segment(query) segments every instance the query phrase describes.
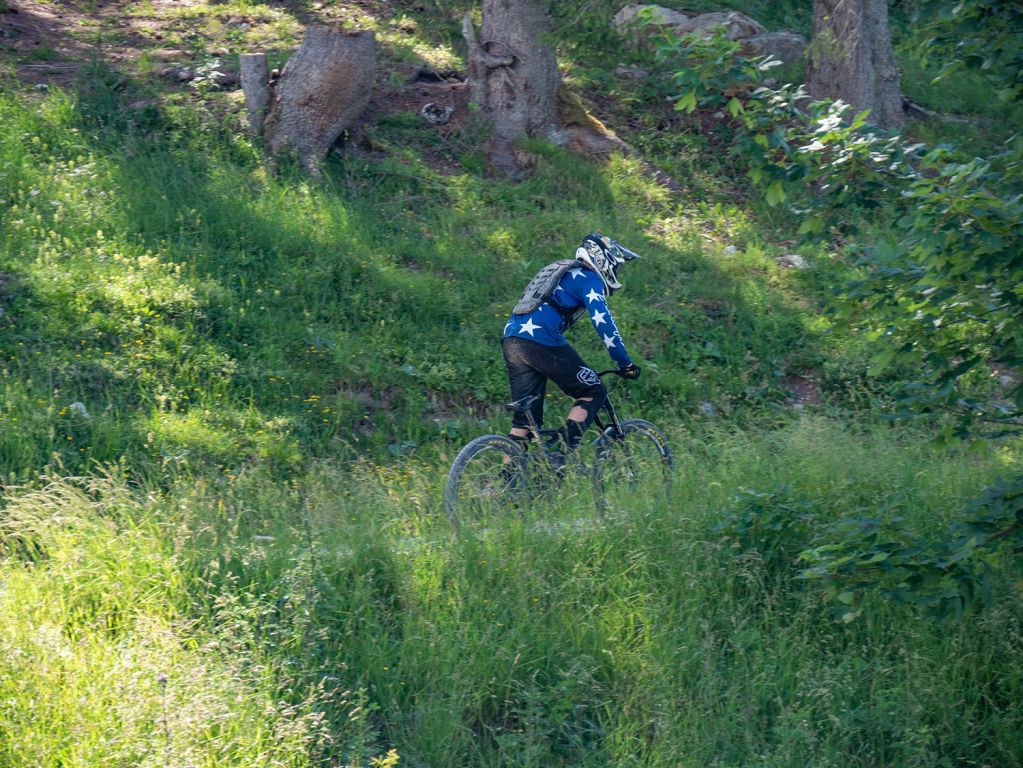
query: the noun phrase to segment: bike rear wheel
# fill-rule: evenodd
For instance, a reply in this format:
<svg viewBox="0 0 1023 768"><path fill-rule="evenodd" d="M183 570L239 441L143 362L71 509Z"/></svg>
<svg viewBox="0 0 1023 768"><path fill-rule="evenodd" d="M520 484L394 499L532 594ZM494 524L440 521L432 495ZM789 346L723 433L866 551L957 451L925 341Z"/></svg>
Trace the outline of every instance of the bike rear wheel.
<svg viewBox="0 0 1023 768"><path fill-rule="evenodd" d="M513 440L501 435L483 435L466 444L455 458L449 471L445 487L444 499L449 520L456 531L487 528L503 518L529 497L528 456Z"/></svg>
<svg viewBox="0 0 1023 768"><path fill-rule="evenodd" d="M620 508L635 504L636 500L648 499L656 503L666 502L670 495L674 469L673 457L666 437L653 423L639 419L628 419L621 422L621 433L616 435L611 428L597 440L597 457L594 467L594 480L600 509L606 512L611 505Z"/></svg>

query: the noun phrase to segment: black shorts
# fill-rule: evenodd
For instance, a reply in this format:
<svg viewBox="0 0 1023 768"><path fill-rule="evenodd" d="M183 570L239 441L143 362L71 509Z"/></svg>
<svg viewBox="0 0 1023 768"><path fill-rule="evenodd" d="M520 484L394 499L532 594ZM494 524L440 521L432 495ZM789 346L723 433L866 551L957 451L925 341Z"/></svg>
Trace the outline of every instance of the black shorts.
<svg viewBox="0 0 1023 768"><path fill-rule="evenodd" d="M569 345L550 347L525 339L507 336L502 342L502 349L508 372L512 399L518 400L531 395L539 396L530 409L537 426L542 426L543 420L544 397L547 379L552 380L563 392L574 398L592 398L601 405L607 397L607 390L594 371L588 367L578 353ZM528 422L526 414L515 410L513 417L513 427L528 428Z"/></svg>

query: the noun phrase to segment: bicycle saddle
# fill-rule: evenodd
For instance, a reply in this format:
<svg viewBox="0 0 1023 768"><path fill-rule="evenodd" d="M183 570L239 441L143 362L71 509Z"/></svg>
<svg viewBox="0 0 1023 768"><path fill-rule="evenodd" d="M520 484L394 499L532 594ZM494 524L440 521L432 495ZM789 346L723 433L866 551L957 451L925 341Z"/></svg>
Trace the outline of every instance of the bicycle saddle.
<svg viewBox="0 0 1023 768"><path fill-rule="evenodd" d="M527 411L534 402L542 397L538 395L531 395L506 404L505 406L506 410L513 411Z"/></svg>

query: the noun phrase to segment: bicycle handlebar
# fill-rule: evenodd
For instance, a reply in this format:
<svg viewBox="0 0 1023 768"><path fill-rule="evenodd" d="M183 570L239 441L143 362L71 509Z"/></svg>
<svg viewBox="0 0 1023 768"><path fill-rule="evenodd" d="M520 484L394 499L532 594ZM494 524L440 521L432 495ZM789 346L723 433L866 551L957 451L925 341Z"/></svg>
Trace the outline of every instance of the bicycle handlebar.
<svg viewBox="0 0 1023 768"><path fill-rule="evenodd" d="M608 369L608 370L597 372L597 376L601 378L606 375L613 374L618 376L622 376L622 369Z"/></svg>

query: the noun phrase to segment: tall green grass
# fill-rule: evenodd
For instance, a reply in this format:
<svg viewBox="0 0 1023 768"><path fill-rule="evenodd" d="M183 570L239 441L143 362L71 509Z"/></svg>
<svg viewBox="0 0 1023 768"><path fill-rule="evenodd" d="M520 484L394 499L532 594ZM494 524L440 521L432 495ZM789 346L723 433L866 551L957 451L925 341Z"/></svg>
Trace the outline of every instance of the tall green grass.
<svg viewBox="0 0 1023 768"><path fill-rule="evenodd" d="M864 377L867 341L833 332L821 309L849 269L838 253L810 253L811 271L779 270L772 258L788 251L783 218L748 203L718 142L662 123L650 105L636 106L636 143L691 189L673 199L634 161L617 157L599 167L537 142L533 177L517 186L482 177L477 129L441 138L411 114L388 115L368 126L376 156L331 159L319 183L286 167L270 174L224 100L168 98L158 106L130 106L142 83L123 83L97 67L70 92L0 93L0 739L0 766L708 766L1012 765L1023 761L1020 599L1011 574L994 584L997 607L948 625L879 599L854 623L841 626L791 562L779 571L760 554L734 549L714 527L734 509L738 492L784 490L828 520L859 514L901 515L920 533L943 527L987 481L1021 466L1018 445L971 454L933 447L928 428L893 427L874 418L897 382ZM453 536L439 504L445 471L462 441L483 431L504 431L506 386L497 342L510 302L539 265L565 255L588 230L606 231L642 253L612 304L644 378L614 392L623 412L652 419L669 433L678 470L670 505L618 492L606 517L572 502L537 506L474 535ZM450 60L462 4L440 3L412 38L390 21L377 29L388 57ZM558 6L561 55L607 50L606 2ZM825 401L813 416L787 407L786 375L812 378ZM744 7L773 26L806 24L807 9L761 3ZM573 340L595 365L605 353L584 328ZM230 15L247 3L180 13Z"/></svg>
<svg viewBox="0 0 1023 768"><path fill-rule="evenodd" d="M282 691L286 659L250 640L243 625L219 626L193 618L188 568L168 537L168 520L159 518L159 510L133 496L122 477L114 475L79 479L53 479L38 491L7 496L3 516L4 564L0 568L0 724L0 764L7 766L140 766L145 765L308 766L310 753L323 743L341 744L347 731L352 738L345 748L360 748L359 696L328 685L308 688L291 698ZM323 707L348 708L351 726L326 730Z"/></svg>
<svg viewBox="0 0 1023 768"><path fill-rule="evenodd" d="M908 431L857 428L824 418L807 418L777 431L672 435L679 471L673 503L658 508L637 497L605 518L583 509L562 510L561 525L537 509L478 536L453 537L436 506L443 468L434 463L318 465L300 481L281 485L261 471L205 482L185 477L160 495L130 489L124 479L55 480L41 491L7 491L0 642L4 645L2 764L132 765L174 760L213 765L358 764L394 749L404 765L854 765L1014 764L1021 756L1023 614L1009 584L997 584L1000 607L960 623L940 624L899 606L877 602L858 623L835 625L823 600L797 580L768 572L759 557L729 548L713 528L740 488L787 488L835 518L860 505L899 507L916 526L933 524L1019 456L1002 453L979 458L936 451Z"/></svg>

